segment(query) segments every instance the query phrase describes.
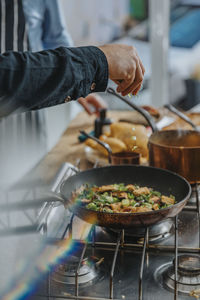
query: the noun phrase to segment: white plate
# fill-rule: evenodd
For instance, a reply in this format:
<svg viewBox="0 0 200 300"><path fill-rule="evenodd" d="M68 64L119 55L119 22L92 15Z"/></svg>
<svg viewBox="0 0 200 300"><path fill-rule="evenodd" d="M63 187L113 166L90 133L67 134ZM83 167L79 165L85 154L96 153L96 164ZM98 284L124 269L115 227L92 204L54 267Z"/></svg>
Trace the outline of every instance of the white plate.
<svg viewBox="0 0 200 300"><path fill-rule="evenodd" d="M105 166L109 164L108 161L108 159L102 154L98 151L91 148L92 147L87 146L86 148L85 146L85 151L86 159L90 162L94 164L98 161L98 165L101 166Z"/></svg>
<svg viewBox="0 0 200 300"><path fill-rule="evenodd" d="M86 159L90 162L94 164L97 162L98 162L98 165L103 167L104 166L109 165L108 160L105 156L98 151L91 148L92 147L87 146L84 150L85 151ZM148 165L147 159L145 158L141 158L140 164L143 165Z"/></svg>

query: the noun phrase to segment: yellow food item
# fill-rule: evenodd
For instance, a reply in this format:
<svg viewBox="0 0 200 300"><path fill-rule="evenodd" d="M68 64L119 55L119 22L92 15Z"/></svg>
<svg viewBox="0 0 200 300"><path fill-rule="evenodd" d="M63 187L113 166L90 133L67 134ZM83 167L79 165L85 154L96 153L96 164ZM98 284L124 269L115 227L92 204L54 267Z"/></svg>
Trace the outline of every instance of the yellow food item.
<svg viewBox="0 0 200 300"><path fill-rule="evenodd" d="M148 155L148 147L147 149L148 139L147 132L146 128L142 125L136 125L124 122L117 122L110 125L111 135L111 136L116 138L122 141L126 144L128 152L129 151L133 151L133 150L140 153L143 157L147 157Z"/></svg>
<svg viewBox="0 0 200 300"><path fill-rule="evenodd" d="M148 137L146 128L142 125L136 125L124 122L117 122L110 125L110 133L108 137L108 134L101 135L99 139L106 143L111 147L112 153L129 152L135 151L141 154L141 163L145 163L148 157L148 150L147 146L148 142ZM96 142L88 138L85 143L85 144L94 149L100 152L105 156L109 156L107 150Z"/></svg>
<svg viewBox="0 0 200 300"><path fill-rule="evenodd" d="M104 135L102 136L100 136L100 140L101 140L106 143L111 147L112 153L117 153L127 151L127 148L124 142L119 139L111 137L108 137Z"/></svg>
<svg viewBox="0 0 200 300"><path fill-rule="evenodd" d="M105 136L109 137L110 136L110 132L106 131L107 132L104 132L103 136Z"/></svg>
<svg viewBox="0 0 200 300"><path fill-rule="evenodd" d="M126 151L127 149L126 145L121 141L119 139L113 138L108 137L104 135L105 136L101 136L100 139L101 140L109 145L112 151L112 153L116 153ZM96 150L100 151L103 155L108 156L108 153L106 149L102 146L93 140L91 139L87 139L85 143L88 146Z"/></svg>
<svg viewBox="0 0 200 300"><path fill-rule="evenodd" d="M87 139L85 142L85 144L95 150L97 150L103 154L104 156L108 156L108 152L107 151L104 147L100 145L95 141L91 139Z"/></svg>

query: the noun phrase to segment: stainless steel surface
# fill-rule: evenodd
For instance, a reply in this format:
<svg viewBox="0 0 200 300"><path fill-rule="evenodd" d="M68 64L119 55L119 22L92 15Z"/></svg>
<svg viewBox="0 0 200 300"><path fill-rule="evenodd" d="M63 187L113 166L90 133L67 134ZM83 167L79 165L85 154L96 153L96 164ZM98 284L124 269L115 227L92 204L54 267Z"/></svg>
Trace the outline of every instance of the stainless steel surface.
<svg viewBox="0 0 200 300"><path fill-rule="evenodd" d="M181 267L190 266L178 257L181 255L185 255L181 257L199 257L200 250L199 245L199 204L200 200L199 195L199 185L193 185L193 193L188 205L191 209L186 208L175 220L171 220L173 226L168 229L172 232L164 238L156 240L154 244L150 242L149 231L141 233L139 237L134 235L126 235L124 231L119 232L118 234L106 231L98 227L93 228L84 242L76 241L80 246L80 251L76 252L76 265L73 269L73 275L69 282L65 280L62 285L60 278L55 283L55 276L56 272L51 274L50 278L44 279L40 284L36 292L31 299L33 300L60 299L72 299L99 300L113 299L117 300L122 299L139 300L168 300L172 299L183 300L187 300L192 299L188 292L194 295L200 288L198 277L194 285L194 279L190 277L192 285L188 288L183 284L189 280L187 276L180 277ZM71 228L70 226L63 228L57 235L59 238L69 234L76 225L77 220L72 218ZM91 261L91 258L100 263L99 268L95 266L94 272L90 269L82 269L85 261ZM59 213L54 206L51 213L54 216ZM84 273L89 273L88 277L80 278ZM53 218L46 223L52 226ZM196 259L197 270L199 267L199 259ZM169 279L166 283L165 281L166 273ZM71 216L69 214L68 219L69 226ZM161 234L165 231L161 225ZM182 279L181 286L178 282ZM166 229L166 223L162 226ZM87 280L91 275L91 280ZM174 281L177 277L177 283ZM174 291L177 286L177 292ZM182 290L181 294L178 290Z"/></svg>
<svg viewBox="0 0 200 300"><path fill-rule="evenodd" d="M195 264L199 265L199 256L194 255L188 256L190 255L183 255L178 257L178 276L177 278L178 288L181 294L186 295L190 294L193 291L199 288L200 282L200 274L198 269L198 272L193 270L194 267L195 269ZM160 268L159 270L156 274L158 283L159 281L163 286L163 287L173 292L174 291L175 279L174 267L173 264L167 264ZM184 260L184 269L181 265L181 260ZM186 265L187 262L187 267Z"/></svg>
<svg viewBox="0 0 200 300"><path fill-rule="evenodd" d="M69 163L63 163L61 167L57 173L51 186L51 191L57 193L61 192L60 191L60 187L63 181L68 178L68 177L73 175L75 172L73 171L78 169L71 164Z"/></svg>
<svg viewBox="0 0 200 300"><path fill-rule="evenodd" d="M150 244L156 244L159 240L159 242L167 238L172 234L174 233L174 227L173 220L171 219L167 219L153 226L149 227L148 238L149 245ZM126 229L125 232L125 237L131 239L136 238L138 239L138 243L143 243L144 239L145 232L145 228L135 228L134 231L130 229ZM110 228L110 232L108 229L108 232L113 233L118 231Z"/></svg>

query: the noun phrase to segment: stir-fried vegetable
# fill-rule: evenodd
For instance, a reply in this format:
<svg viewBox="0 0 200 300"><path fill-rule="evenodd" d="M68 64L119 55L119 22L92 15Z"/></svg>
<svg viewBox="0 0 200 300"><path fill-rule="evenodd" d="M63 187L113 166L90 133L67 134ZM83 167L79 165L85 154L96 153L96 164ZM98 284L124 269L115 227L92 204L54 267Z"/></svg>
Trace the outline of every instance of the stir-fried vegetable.
<svg viewBox="0 0 200 300"><path fill-rule="evenodd" d="M159 192L147 187L140 187L136 185L131 184L127 185L121 183L119 184L107 185L99 187L86 185L82 187L76 194L76 201L80 202L82 206L83 204L88 209L96 211L112 213L128 213L145 212L165 208L175 204L175 197L172 195L169 196L163 195Z"/></svg>

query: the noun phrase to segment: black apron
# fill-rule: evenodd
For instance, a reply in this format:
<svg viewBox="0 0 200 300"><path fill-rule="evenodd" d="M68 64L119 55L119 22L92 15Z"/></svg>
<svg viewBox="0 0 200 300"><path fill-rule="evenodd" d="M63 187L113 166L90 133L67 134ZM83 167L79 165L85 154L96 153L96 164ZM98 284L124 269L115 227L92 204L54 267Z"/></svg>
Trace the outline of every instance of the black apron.
<svg viewBox="0 0 200 300"><path fill-rule="evenodd" d="M5 53L4 52L9 50L18 51L25 51L29 50L27 32L24 13L23 12L22 0L0 0L0 21L1 19L0 26L0 49L1 53Z"/></svg>

